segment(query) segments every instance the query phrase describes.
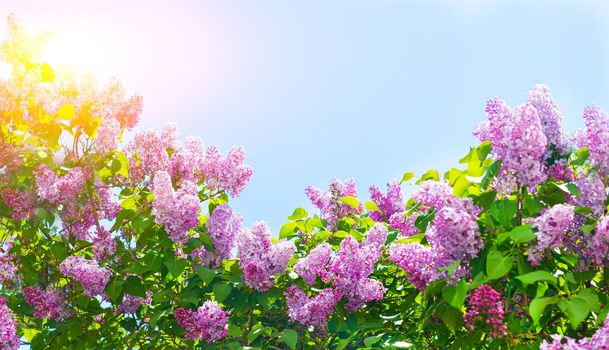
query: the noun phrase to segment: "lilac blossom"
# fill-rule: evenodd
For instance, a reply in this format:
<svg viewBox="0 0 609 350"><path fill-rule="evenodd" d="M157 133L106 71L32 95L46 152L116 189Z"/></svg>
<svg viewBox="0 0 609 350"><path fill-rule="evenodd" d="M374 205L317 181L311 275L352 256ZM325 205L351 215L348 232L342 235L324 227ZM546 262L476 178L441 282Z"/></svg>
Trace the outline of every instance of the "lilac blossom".
<svg viewBox="0 0 609 350"><path fill-rule="evenodd" d="M507 335L507 328L503 322L504 318L504 302L499 293L488 285L480 285L473 293L468 300L466 308L467 310L464 319L466 327L470 330L474 330L476 326L476 322L481 318L490 328L490 335L493 337L501 337Z"/></svg>
<svg viewBox="0 0 609 350"><path fill-rule="evenodd" d="M539 262L545 249L553 249L558 248L566 242L567 237L567 233L574 221L574 210L573 206L565 204L558 204L547 210L540 216L534 219L533 225L537 230L536 236L537 244L529 250L528 260L536 266Z"/></svg>
<svg viewBox="0 0 609 350"><path fill-rule="evenodd" d="M359 214L363 211L360 203L358 208L354 208L343 202L340 199L347 196L357 197L357 189L354 179L349 178L344 181L332 178L329 182L329 191L325 192L317 187L310 185L305 189L305 193L311 201L320 211L322 219L326 220L329 230L335 231L337 228L338 221L342 218L355 214Z"/></svg>
<svg viewBox="0 0 609 350"><path fill-rule="evenodd" d="M88 260L81 256L70 256L61 263L59 267L61 272L68 277L72 277L79 282L80 282L86 295L90 297L94 297L98 295L105 297L105 288L112 274L110 270L106 267L101 267L94 261Z"/></svg>
<svg viewBox="0 0 609 350"><path fill-rule="evenodd" d="M316 331L324 333L329 319L332 315L336 304L341 298L334 289L330 288L324 289L316 295L312 297L308 297L300 288L295 285L291 285L285 292L286 303L288 308L287 313L291 321L300 323L302 325L315 327Z"/></svg>
<svg viewBox="0 0 609 350"><path fill-rule="evenodd" d="M224 311L215 301L208 300L200 307L195 311L181 308L175 309L174 316L179 326L184 329L186 338L193 340L206 340L209 345L215 340L219 340L225 337L228 333L228 312Z"/></svg>
<svg viewBox="0 0 609 350"><path fill-rule="evenodd" d="M372 201L376 204L380 211L375 210L370 211L370 218L377 222L388 221L393 214L403 212L405 209L403 194L401 190L400 184L396 179L387 184L387 193L383 194L376 186L371 186L369 189Z"/></svg>

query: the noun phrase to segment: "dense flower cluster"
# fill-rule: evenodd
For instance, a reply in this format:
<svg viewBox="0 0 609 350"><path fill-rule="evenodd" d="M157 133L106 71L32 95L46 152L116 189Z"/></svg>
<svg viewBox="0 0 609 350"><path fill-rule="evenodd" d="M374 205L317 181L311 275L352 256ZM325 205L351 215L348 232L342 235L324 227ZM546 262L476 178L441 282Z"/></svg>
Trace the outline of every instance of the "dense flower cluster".
<svg viewBox="0 0 609 350"><path fill-rule="evenodd" d="M362 208L360 203L359 208L354 208L341 201L340 198L348 196L357 197L357 189L354 179L350 178L343 181L336 179L331 179L329 183L329 191L325 192L318 188L311 185L304 190L306 194L316 208L320 210L321 217L326 220L329 230L335 230L339 219L346 217L352 214L358 214L362 212Z"/></svg>
<svg viewBox="0 0 609 350"><path fill-rule="evenodd" d="M103 156L110 152L116 150L119 144L120 126L119 122L113 118L103 118L99 127L97 137L95 141L95 149L97 153L101 156Z"/></svg>
<svg viewBox="0 0 609 350"><path fill-rule="evenodd" d="M48 318L55 319L58 323L62 319L70 316L70 312L66 308L66 293L55 289L48 288L45 290L35 287L27 287L23 289L23 295L26 302L34 309L33 316L41 319Z"/></svg>
<svg viewBox="0 0 609 350"><path fill-rule="evenodd" d="M421 291L423 291L427 285L439 277L435 267L435 257L430 247L424 246L417 242L407 244L394 244L389 247L388 252L389 256L388 260L395 263L406 272L408 281Z"/></svg>
<svg viewBox="0 0 609 350"><path fill-rule="evenodd" d="M307 256L298 260L294 266L294 271L303 278L303 280L309 285L313 285L316 281L318 275L323 282L328 282L330 277L328 270L328 265L332 256L332 249L330 245L324 242L313 248Z"/></svg>
<svg viewBox="0 0 609 350"><path fill-rule="evenodd" d="M507 328L503 322L504 316L504 302L499 293L488 285L482 285L477 288L469 299L466 313L464 317L465 324L468 329L474 330L477 322L481 317L490 327L490 335L494 337L500 337L507 334Z"/></svg>
<svg viewBox="0 0 609 350"><path fill-rule="evenodd" d="M274 275L279 274L284 272L296 249L294 243L290 241L283 241L273 244L271 240L272 235L266 222L261 221L254 223L251 229L244 228L238 233L237 246L239 253L239 262L240 266L243 271L243 279L247 285L259 291L265 291L275 283L273 279Z"/></svg>
<svg viewBox="0 0 609 350"><path fill-rule="evenodd" d="M122 313L127 314L131 314L136 313L140 306L146 304L150 304L152 295L152 291L146 291L146 298L125 294L121 304L117 307L116 312L118 314Z"/></svg>
<svg viewBox="0 0 609 350"><path fill-rule="evenodd" d="M594 174L590 174L580 173L575 182L575 184L580 192L580 196L571 196L569 200L571 204L578 206L585 206L590 207L593 213L598 216L602 215L606 209L604 203L607 198L607 193L602 180L598 173Z"/></svg>
<svg viewBox="0 0 609 350"><path fill-rule="evenodd" d="M330 288L323 289L320 293L313 297L308 297L300 288L295 285L291 285L285 292L286 303L288 308L287 314L292 322L297 322L305 326L312 326L321 333L325 332L329 317L333 314L334 308L337 302L342 297L334 289Z"/></svg>
<svg viewBox="0 0 609 350"><path fill-rule="evenodd" d="M82 191L85 184L90 173L81 167L72 168L66 175L59 176L45 164L41 164L36 170L34 174L36 178L36 183L38 187L38 196L43 200L45 200L52 204L68 204L76 200Z"/></svg>
<svg viewBox="0 0 609 350"><path fill-rule="evenodd" d="M25 192L14 189L9 188L5 188L0 192L0 196L5 203L12 209L12 217L16 220L31 219L34 215L35 202L31 195Z"/></svg>
<svg viewBox="0 0 609 350"><path fill-rule="evenodd" d="M117 244L116 240L106 228L102 227L98 229L96 237L92 240L93 248L93 252L94 256L97 261L106 261L115 254L117 248Z"/></svg>
<svg viewBox="0 0 609 350"><path fill-rule="evenodd" d="M203 172L205 177L205 181L208 186L214 189L220 189L227 192L234 197L238 197L251 178L253 171L252 167L245 163L245 150L241 147L234 147L230 149L225 159L222 159L222 155L215 147L211 146L206 149L206 155L203 164Z"/></svg>
<svg viewBox="0 0 609 350"><path fill-rule="evenodd" d="M170 158L169 171L173 179L178 179L185 181L197 182L202 174L204 155L204 145L202 139L198 137L188 137L183 145L179 146L175 152Z"/></svg>
<svg viewBox="0 0 609 350"><path fill-rule="evenodd" d="M215 301L207 301L194 312L191 310L179 308L174 311L174 316L177 322L185 331L186 338L193 340L197 340L202 339L211 344L215 340L223 339L228 334L228 312L224 311Z"/></svg>
<svg viewBox="0 0 609 350"><path fill-rule="evenodd" d="M85 294L90 297L93 297L97 295L105 296L105 288L112 274L110 270L106 267L101 267L94 261L88 260L81 256L70 256L63 261L60 265L60 270L66 277L72 277L81 283Z"/></svg>
<svg viewBox="0 0 609 350"><path fill-rule="evenodd" d="M176 144L177 130L175 124L167 124L159 134L151 130L147 130L136 133L124 150L129 160L129 176L135 182L139 182L149 176L153 176L156 172L161 170L166 171L169 166L169 156L167 152L167 148L171 148Z"/></svg>
<svg viewBox="0 0 609 350"><path fill-rule="evenodd" d="M388 224L390 227L399 231L405 236L411 236L420 233L419 227L416 227L416 221L421 214L418 212L410 213L410 215L406 212L402 213L394 213L389 219Z"/></svg>
<svg viewBox="0 0 609 350"><path fill-rule="evenodd" d="M565 336L557 334L552 335L553 342L549 343L544 340L541 345L540 350L600 350L609 349L609 319L606 319L603 326L595 332L595 333L591 338L587 339L586 338L578 340Z"/></svg>
<svg viewBox="0 0 609 350"><path fill-rule="evenodd" d="M369 232L364 241L359 243L351 236L346 237L340 244L340 250L337 257L332 261L329 271L332 275L333 279L332 281L338 293L347 299L347 309L353 311L360 309L366 302L374 300L381 300L385 292L385 289L380 281L369 278L373 271L376 263L381 255L381 250L388 233L386 227L382 224L376 224Z"/></svg>
<svg viewBox="0 0 609 350"><path fill-rule="evenodd" d="M583 116L586 126L584 130L580 136L579 145L588 147L593 165L600 167L605 175L609 169L609 116L601 111L599 107L595 106L585 107Z"/></svg>
<svg viewBox="0 0 609 350"><path fill-rule="evenodd" d="M215 255L207 250L203 247L193 251L192 255L196 256L203 265L217 265L223 260L230 258L231 254L231 249L234 247L236 234L242 229L243 218L240 214L234 213L228 204L221 204L213 210L207 223L207 235L211 238L215 251Z"/></svg>
<svg viewBox="0 0 609 350"><path fill-rule="evenodd" d="M17 328L18 326L13 314L6 304L6 300L4 297L0 297L0 349L5 350L15 350L19 349L20 343L19 338L17 335Z"/></svg>
<svg viewBox="0 0 609 350"><path fill-rule="evenodd" d="M542 84L536 84L530 91L528 97L528 103L532 105L537 110L541 124L549 145L553 145L558 150L563 152L565 145L560 127L562 120L562 113L559 107L555 103L547 86Z"/></svg>
<svg viewBox="0 0 609 350"><path fill-rule="evenodd" d="M444 207L437 212L434 220L427 230L426 235L428 242L437 255L437 266L447 266L458 260L464 261L468 261L476 257L483 246L476 217L460 207Z"/></svg>
<svg viewBox="0 0 609 350"><path fill-rule="evenodd" d="M389 220L394 214L402 213L405 209L403 195L400 184L396 179L387 184L387 193L383 194L377 187L373 186L369 188L371 200L376 204L380 211L370 211L370 217L377 222L381 222Z"/></svg>
<svg viewBox="0 0 609 350"><path fill-rule="evenodd" d="M4 248L0 246L0 285L5 284L9 284L14 282L18 280L18 269L15 263L13 254L10 251L13 243L9 241Z"/></svg>
<svg viewBox="0 0 609 350"><path fill-rule="evenodd" d="M606 216L600 219L595 228L595 231L590 241L589 246L589 253L593 260L597 265L604 265L609 255L609 216Z"/></svg>
<svg viewBox="0 0 609 350"><path fill-rule="evenodd" d="M164 171L157 171L154 177L152 190L155 196L152 205L156 223L163 225L169 236L176 243L183 244L187 242L188 238L188 231L199 224L198 214L200 207L196 185L191 182L184 182L179 190L175 191L173 187L170 175Z"/></svg>
<svg viewBox="0 0 609 350"><path fill-rule="evenodd" d="M558 204L547 210L539 217L534 220L533 227L537 228L536 238L538 244L530 249L528 258L532 264L537 265L541 259L543 252L547 249L554 249L563 245L567 237L566 233L572 225L575 219L575 215L573 206L565 204Z"/></svg>
<svg viewBox="0 0 609 350"><path fill-rule="evenodd" d="M532 91L532 102L542 107L545 118L543 127L539 112L531 102L523 104L513 111L502 101L496 98L488 101L486 110L488 117L488 121L480 126L478 130L474 133L480 141L491 141L493 158L502 161L501 170L497 185L502 192L510 193L523 185L533 189L547 178L544 160L548 141L544 131L544 126L552 137L557 138L556 134L560 135L560 130L556 130L556 113L547 109L548 98L542 98L546 102L541 103L537 92Z"/></svg>
<svg viewBox="0 0 609 350"><path fill-rule="evenodd" d="M438 210L446 206L452 205L456 200L452 189L448 183L439 181L427 180L419 184L412 196L412 199L417 202L421 203L424 209L431 208Z"/></svg>

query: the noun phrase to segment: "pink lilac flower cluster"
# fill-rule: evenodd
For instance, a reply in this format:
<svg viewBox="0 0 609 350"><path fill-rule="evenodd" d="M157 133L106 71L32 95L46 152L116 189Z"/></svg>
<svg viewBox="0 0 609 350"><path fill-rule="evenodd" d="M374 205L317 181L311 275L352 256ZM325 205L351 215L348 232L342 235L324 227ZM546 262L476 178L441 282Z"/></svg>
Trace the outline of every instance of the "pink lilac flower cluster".
<svg viewBox="0 0 609 350"><path fill-rule="evenodd" d="M72 277L81 283L86 296L93 297L97 295L105 296L105 288L112 274L110 270L106 267L100 267L95 261L89 260L81 256L70 256L61 263L59 267L61 272L68 277Z"/></svg>
<svg viewBox="0 0 609 350"><path fill-rule="evenodd" d="M145 178L153 175L160 170L167 170L170 163L167 149L172 147L176 144L177 132L176 125L170 123L165 126L159 135L152 130L147 130L136 133L124 150L129 160L129 174L131 179L136 182L142 181Z"/></svg>
<svg viewBox="0 0 609 350"><path fill-rule="evenodd" d="M337 302L341 299L341 295L331 288L325 288L318 294L312 297L307 296L300 288L295 285L291 285L284 294L286 299L286 303L288 308L287 313L291 322L297 322L304 326L312 326L317 331L321 333L325 332L328 320L332 315Z"/></svg>
<svg viewBox="0 0 609 350"><path fill-rule="evenodd" d="M573 206L566 204L558 204L546 210L545 210L541 216L534 219L533 226L537 229L536 238L538 243L528 251L528 260L534 265L538 265L546 249L554 249L560 247L566 242L568 230L572 227L575 217Z"/></svg>
<svg viewBox="0 0 609 350"><path fill-rule="evenodd" d="M215 147L211 146L206 149L206 154L203 163L203 171L205 178L205 182L211 189L220 189L228 192L231 196L235 197L239 196L242 191L250 180L253 173L253 168L245 163L245 150L241 147L234 147L230 149L225 159L222 159L222 155Z"/></svg>
<svg viewBox="0 0 609 350"><path fill-rule="evenodd" d="M381 300L385 294L385 289L380 281L369 278L374 270L374 267L381 255L381 250L387 236L387 230L385 226L381 224L376 224L369 232L362 244L358 242L351 236L346 237L341 243L338 255L332 262L330 266L329 271L332 276L332 281L338 293L347 299L347 309L351 311L355 311L361 308L366 302L374 300Z"/></svg>
<svg viewBox="0 0 609 350"><path fill-rule="evenodd" d="M435 267L435 256L430 248L416 242L408 244L393 244L389 247L388 252L389 256L388 260L395 263L406 272L408 281L421 291L424 291L427 285L440 277Z"/></svg>
<svg viewBox="0 0 609 350"><path fill-rule="evenodd" d="M573 171L565 162L561 160L556 162L549 167L548 168L548 177L554 180L568 182L574 181L574 175Z"/></svg>
<svg viewBox="0 0 609 350"><path fill-rule="evenodd" d="M17 148L15 145L0 140L0 150L2 150L0 153L0 174L7 174L12 172L21 166L22 162L19 150Z"/></svg>
<svg viewBox="0 0 609 350"><path fill-rule="evenodd" d="M396 179L387 184L387 193L383 194L376 186L371 186L369 189L372 201L376 204L380 211L375 210L370 212L370 218L378 222L388 221L394 214L401 214L405 209L403 195L400 184Z"/></svg>
<svg viewBox="0 0 609 350"><path fill-rule="evenodd" d="M412 199L417 202L421 203L424 209L434 208L434 209L438 210L446 206L454 205L457 198L453 193L453 190L448 183L440 181L426 180L419 184L412 196Z"/></svg>
<svg viewBox="0 0 609 350"><path fill-rule="evenodd" d="M19 279L18 274L18 269L14 262L14 256L10 252L10 250L12 243L8 243L6 249L0 248L0 285L14 283Z"/></svg>
<svg viewBox="0 0 609 350"><path fill-rule="evenodd" d="M34 200L31 195L25 192L10 188L5 188L0 192L0 196L5 203L12 209L12 218L16 220L30 219L34 216L34 212L35 204Z"/></svg>
<svg viewBox="0 0 609 350"><path fill-rule="evenodd" d="M27 287L23 289L23 295L26 302L34 309L33 316L41 319L48 318L54 319L58 322L65 318L69 317L71 314L66 308L67 304L66 299L66 293L61 291L50 288L45 290L35 287Z"/></svg>
<svg viewBox="0 0 609 350"><path fill-rule="evenodd" d="M599 216L605 212L606 208L604 203L607 198L607 193L602 180L599 174L590 174L580 173L575 182L574 182L580 192L580 196L571 196L568 200L570 204L577 206L585 206L590 207L594 215Z"/></svg>
<svg viewBox="0 0 609 350"><path fill-rule="evenodd" d="M140 306L146 304L150 304L152 300L152 291L146 291L146 298L125 294L121 304L117 307L116 312L118 314L132 314L136 313Z"/></svg>
<svg viewBox="0 0 609 350"><path fill-rule="evenodd" d="M17 332L17 328L18 326L12 311L8 308L5 297L0 297L0 349L5 350L15 350L19 349L20 345L20 341Z"/></svg>
<svg viewBox="0 0 609 350"><path fill-rule="evenodd" d="M596 225L594 232L589 243L588 252L594 262L599 266L604 265L606 261L609 256L609 216L605 216L600 219Z"/></svg>
<svg viewBox="0 0 609 350"><path fill-rule="evenodd" d="M109 188L98 182L94 188L97 195L85 197L81 204L75 201L65 204L59 213L64 231L65 235L69 237L74 236L80 240L90 240L90 229L99 222L97 220L109 220L114 219L120 209L120 205L114 198Z"/></svg>
<svg viewBox="0 0 609 350"><path fill-rule="evenodd" d="M117 149L119 145L120 126L119 122L115 118L102 118L100 125L98 129L97 135L94 146L95 150L98 155L103 156Z"/></svg>
<svg viewBox="0 0 609 350"><path fill-rule="evenodd" d="M553 342L549 343L544 340L540 346L540 350L600 350L609 349L609 319L606 319L603 326L596 331L592 338L586 339L586 338L578 340L565 336L557 334L552 335Z"/></svg>
<svg viewBox="0 0 609 350"><path fill-rule="evenodd" d="M98 229L97 234L92 243L94 248L92 248L95 260L100 261L108 261L115 253L117 248L117 244L116 240L106 228L102 227Z"/></svg>
<svg viewBox="0 0 609 350"><path fill-rule="evenodd" d="M294 266L294 271L303 278L304 281L309 285L315 284L318 275L326 284L330 279L330 275L327 269L331 258L332 258L332 249L330 245L324 242L313 248L307 256L298 260Z"/></svg>
<svg viewBox="0 0 609 350"><path fill-rule="evenodd" d="M563 137L560 127L562 120L562 113L559 107L555 103L547 86L543 84L537 84L530 90L527 101L537 110L542 127L547 140L548 144L553 145L555 149L562 152L566 146Z"/></svg>
<svg viewBox="0 0 609 350"><path fill-rule="evenodd" d="M531 103L522 104L513 111L502 101L496 98L488 101L486 110L489 120L480 126L474 134L481 141L491 141L493 148L493 159L502 161L501 170L497 184L498 189L505 193L511 193L521 186L526 186L533 189L547 178L544 161L547 145L547 139L544 133L538 111Z"/></svg>
<svg viewBox="0 0 609 350"><path fill-rule="evenodd" d="M163 226L167 232L171 240L179 244L185 244L188 240L188 231L199 224L198 214L200 207L197 186L191 182L184 182L179 189L175 191L172 184L171 176L166 171L157 171L154 177L152 190L155 196L152 203L153 208L152 213L155 217L155 222Z"/></svg>
<svg viewBox="0 0 609 350"><path fill-rule="evenodd" d="M464 262L475 258L483 247L483 242L480 234L476 216L462 208L458 207L444 207L438 211L431 225L427 228L426 237L432 249L436 255L436 263L438 267L447 266L458 260Z"/></svg>
<svg viewBox="0 0 609 350"><path fill-rule="evenodd" d="M202 139L198 137L193 137L191 136L186 139L185 143L177 148L174 154L170 157L169 171L173 179L179 179L182 181L198 182L202 172L204 157L204 145Z"/></svg>
<svg viewBox="0 0 609 350"><path fill-rule="evenodd" d="M262 221L253 224L251 230L247 228L242 228L238 234L237 239L237 246L239 254L239 262L240 266L243 271L243 278L246 284L252 288L259 291L264 291L274 285L274 275L279 274L284 272L296 249L295 244L291 241L283 241L273 244L271 240L272 235L266 222Z"/></svg>
<svg viewBox="0 0 609 350"><path fill-rule="evenodd" d="M504 316L504 303L499 292L487 285L482 285L477 288L469 299L467 306L467 310L464 319L466 327L471 330L475 329L477 321L481 318L490 326L490 335L493 337L500 337L507 334L507 328L503 322Z"/></svg>
<svg viewBox="0 0 609 350"><path fill-rule="evenodd" d="M231 255L231 250L234 246L237 233L242 229L243 218L240 214L234 213L228 204L221 204L216 207L211 214L209 219L206 224L207 226L207 235L211 238L215 251L215 255L203 247L197 249L190 254L196 256L202 265L216 265L220 264L222 260L229 259Z"/></svg>
<svg viewBox="0 0 609 350"><path fill-rule="evenodd" d="M142 96L134 95L127 98L125 89L119 80L113 78L108 85L103 90L96 93L94 98L85 99L95 101L92 107L92 111L99 115L102 115L112 119L116 119L120 124L121 128L126 128L131 129L138 123L143 107L143 100Z"/></svg>
<svg viewBox="0 0 609 350"><path fill-rule="evenodd" d="M219 340L225 337L228 333L228 312L224 311L215 301L207 301L196 311L180 308L176 309L174 313L175 318L180 327L184 328L186 338L193 340L205 340L210 344L215 340Z"/></svg>
<svg viewBox="0 0 609 350"><path fill-rule="evenodd" d="M34 173L38 190L38 196L43 200L45 200L52 204L68 204L75 201L81 193L90 173L81 167L72 168L66 175L59 176L45 164L40 164Z"/></svg>
<svg viewBox="0 0 609 350"><path fill-rule="evenodd" d="M583 116L586 126L583 132L579 137L583 137L579 143L588 147L590 156L589 157L594 166L598 166L604 174L607 174L609 170L609 116L605 113L601 111L599 107L595 106L589 106L584 109L584 114Z"/></svg>
<svg viewBox="0 0 609 350"><path fill-rule="evenodd" d="M332 178L329 182L329 191L325 192L317 187L310 185L305 189L305 193L312 202L320 211L322 219L326 220L329 230L335 230L339 219L355 214L360 214L362 211L361 203L358 208L353 208L340 200L342 197L349 196L357 197L357 189L354 179L349 178L344 181Z"/></svg>
<svg viewBox="0 0 609 350"><path fill-rule="evenodd" d="M413 212L408 215L407 211L402 213L394 213L389 219L388 223L390 227L399 231L405 236L411 236L420 233L419 228L415 226L416 221L421 214L418 212Z"/></svg>

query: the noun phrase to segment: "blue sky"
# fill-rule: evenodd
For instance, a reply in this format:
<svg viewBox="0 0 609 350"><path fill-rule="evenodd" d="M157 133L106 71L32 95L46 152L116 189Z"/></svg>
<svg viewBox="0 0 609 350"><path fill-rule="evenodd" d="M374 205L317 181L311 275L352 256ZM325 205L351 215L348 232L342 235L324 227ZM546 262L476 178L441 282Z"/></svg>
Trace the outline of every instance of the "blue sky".
<svg viewBox="0 0 609 350"><path fill-rule="evenodd" d="M134 1L87 1L62 0L51 2L5 1L0 4L0 13L15 12L31 28L55 27L58 37L90 32L90 39L71 48L75 58L87 50L98 64L90 69L116 74L131 91L143 94L146 104L140 128L159 128L167 121L177 121L184 135L195 134L226 152L231 145L242 144L255 171L251 184L233 204L249 224L264 218L276 232L295 207L310 207L303 190L308 183L324 188L331 177L355 177L362 197L367 198L368 185L384 186L391 178L400 178L406 170L420 174L431 167L445 172L475 143L470 131L484 118L485 100L496 95L515 105L524 102L529 89L537 82L548 84L565 115L564 126L567 131L580 126L584 105L596 104L609 108L609 7L600 2L542 1L406 1L364 0L342 1Z"/></svg>

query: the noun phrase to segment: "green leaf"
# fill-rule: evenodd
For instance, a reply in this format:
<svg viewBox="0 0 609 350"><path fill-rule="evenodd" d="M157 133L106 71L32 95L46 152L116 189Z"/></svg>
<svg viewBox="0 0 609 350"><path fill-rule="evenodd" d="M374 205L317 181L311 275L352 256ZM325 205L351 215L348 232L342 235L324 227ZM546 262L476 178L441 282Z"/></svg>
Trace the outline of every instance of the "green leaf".
<svg viewBox="0 0 609 350"><path fill-rule="evenodd" d="M216 298L216 300L221 302L225 300L230 294L232 290L232 287L228 284L220 282L213 284L213 291Z"/></svg>
<svg viewBox="0 0 609 350"><path fill-rule="evenodd" d="M486 260L486 273L488 280L492 280L501 278L510 271L514 263L514 259L512 255L503 256L502 253L496 250L491 250L488 254Z"/></svg>
<svg viewBox="0 0 609 350"><path fill-rule="evenodd" d="M564 184L556 184L556 186L565 192L575 196L580 196L580 194L579 190L575 184L571 183L568 183Z"/></svg>
<svg viewBox="0 0 609 350"><path fill-rule="evenodd" d="M249 332L247 336L248 344L250 344L260 336L264 330L264 326L258 323L253 326L250 332Z"/></svg>
<svg viewBox="0 0 609 350"><path fill-rule="evenodd" d="M296 208L293 212L293 214L289 216L288 215L288 220L293 220L293 221L301 219L307 217L308 213L307 212L304 208Z"/></svg>
<svg viewBox="0 0 609 350"><path fill-rule="evenodd" d="M366 337L364 340L364 345L368 347L369 347L375 344L379 341L381 340L384 335L384 333L382 333L377 335Z"/></svg>
<svg viewBox="0 0 609 350"><path fill-rule="evenodd" d="M576 299L580 299L582 300L587 304L591 311L593 311L597 313L600 312L600 303L599 298L595 291L591 289L585 289L581 291L575 296Z"/></svg>
<svg viewBox="0 0 609 350"><path fill-rule="evenodd" d="M513 200L504 199L494 202L491 206L491 214L493 218L499 222L502 226L507 227L511 227L515 215L518 209L517 202Z"/></svg>
<svg viewBox="0 0 609 350"><path fill-rule="evenodd" d="M576 298L569 299L561 299L558 301L558 305L562 312L569 318L572 328L575 329L588 315L590 311L590 308L587 302L582 299Z"/></svg>
<svg viewBox="0 0 609 350"><path fill-rule="evenodd" d="M126 282L123 287L124 292L127 294L144 298L146 298L146 289L141 280L136 276L129 276L126 281Z"/></svg>
<svg viewBox="0 0 609 350"><path fill-rule="evenodd" d="M282 226L280 230L279 237L280 239L285 238L287 238L295 234L294 231L298 226L298 222L288 222Z"/></svg>
<svg viewBox="0 0 609 350"><path fill-rule="evenodd" d="M501 164L501 160L498 160L491 164L484 174L482 179L481 182L481 186L486 189L489 185L491 183L492 179L496 177L499 172Z"/></svg>
<svg viewBox="0 0 609 350"><path fill-rule="evenodd" d="M182 273L187 265L187 261L184 259L176 259L173 257L171 257L166 260L165 259L165 264L167 267L170 273L174 278L178 278Z"/></svg>
<svg viewBox="0 0 609 350"><path fill-rule="evenodd" d="M408 181L414 177L414 173L412 172L405 172L400 183L403 183Z"/></svg>
<svg viewBox="0 0 609 350"><path fill-rule="evenodd" d="M120 171L119 169L116 173L116 174L121 175L125 177L128 177L129 165L129 161L125 154L121 152L117 152L117 158L121 165Z"/></svg>
<svg viewBox="0 0 609 350"><path fill-rule="evenodd" d="M535 238L535 234L532 229L530 225L526 224L527 225L522 225L515 228L507 234L515 243L521 243L530 241L534 239Z"/></svg>
<svg viewBox="0 0 609 350"><path fill-rule="evenodd" d="M424 181L428 180L439 181L439 175L437 171L438 170L432 169L422 175L421 178L415 183L419 184Z"/></svg>
<svg viewBox="0 0 609 350"><path fill-rule="evenodd" d="M207 284L211 283L214 279L216 275L214 271L204 266L202 266L197 268L197 272L202 281L203 281Z"/></svg>
<svg viewBox="0 0 609 350"><path fill-rule="evenodd" d="M486 141L482 143L476 148L476 149L478 157L480 161L484 161L488 155L492 150L492 146L490 141Z"/></svg>
<svg viewBox="0 0 609 350"><path fill-rule="evenodd" d="M106 286L105 290L107 295L113 303L117 304L118 301L121 294L123 290L123 286L125 282L121 280L118 280L118 278L113 278Z"/></svg>
<svg viewBox="0 0 609 350"><path fill-rule="evenodd" d="M446 299L449 304L457 309L461 309L465 301L467 294L467 285L465 279L461 279L456 285L448 286L442 290L442 296Z"/></svg>
<svg viewBox="0 0 609 350"><path fill-rule="evenodd" d="M281 338L280 336L280 341L285 343L292 350L296 348L298 341L298 334L295 330L291 329L285 329L282 333Z"/></svg>
<svg viewBox="0 0 609 350"><path fill-rule="evenodd" d="M367 201L366 203L365 201L364 207L369 211L380 211L380 210L377 204L373 201Z"/></svg>
<svg viewBox="0 0 609 350"><path fill-rule="evenodd" d="M537 298L533 299L529 306L529 313L532 319L537 326L542 314L545 308L549 305L555 304L558 299L555 295L551 297Z"/></svg>
<svg viewBox="0 0 609 350"><path fill-rule="evenodd" d="M515 277L526 285L532 284L536 282L542 281L551 283L556 285L557 281L555 276L551 273L547 271L534 271Z"/></svg>
<svg viewBox="0 0 609 350"><path fill-rule="evenodd" d="M359 209L359 201L356 197L352 196L345 196L338 199L342 202L355 209Z"/></svg>

